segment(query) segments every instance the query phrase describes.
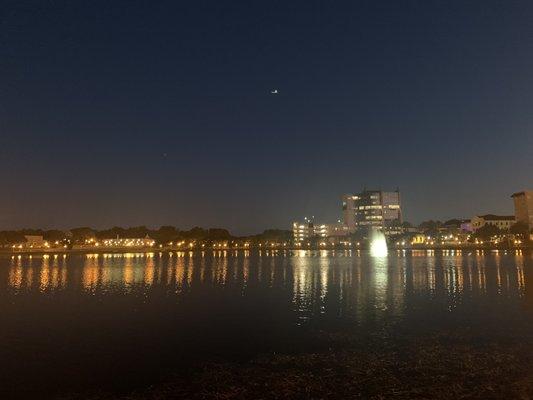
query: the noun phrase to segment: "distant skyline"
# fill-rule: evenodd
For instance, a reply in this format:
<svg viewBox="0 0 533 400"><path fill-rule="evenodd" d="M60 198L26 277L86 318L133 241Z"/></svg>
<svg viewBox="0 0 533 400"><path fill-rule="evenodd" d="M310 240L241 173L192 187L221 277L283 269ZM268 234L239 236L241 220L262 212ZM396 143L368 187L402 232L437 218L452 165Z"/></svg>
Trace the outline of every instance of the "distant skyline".
<svg viewBox="0 0 533 400"><path fill-rule="evenodd" d="M185 229L195 226L228 228L235 234L255 233L267 228L290 228L290 222L313 214L319 221L332 222L342 217L341 195L364 189L401 190L404 219L416 224L427 219L469 218L477 214L513 214L513 192L533 188L533 3L529 1L415 2L225 1L172 2L113 1L74 2L6 1L0 19L0 130L0 230L27 227L51 228L173 225Z"/></svg>

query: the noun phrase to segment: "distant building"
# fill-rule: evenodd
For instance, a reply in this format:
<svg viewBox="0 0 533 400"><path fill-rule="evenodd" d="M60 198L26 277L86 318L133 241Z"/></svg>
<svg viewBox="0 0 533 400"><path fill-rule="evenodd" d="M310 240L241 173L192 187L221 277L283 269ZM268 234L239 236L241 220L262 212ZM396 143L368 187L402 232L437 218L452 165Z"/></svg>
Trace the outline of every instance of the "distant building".
<svg viewBox="0 0 533 400"><path fill-rule="evenodd" d="M304 222L293 222L293 237L295 242L301 242L309 239L314 236L314 226L313 222L305 220Z"/></svg>
<svg viewBox="0 0 533 400"><path fill-rule="evenodd" d="M445 222L443 226L439 231L451 233L472 232L472 224L470 219L452 219Z"/></svg>
<svg viewBox="0 0 533 400"><path fill-rule="evenodd" d="M43 238L43 236L39 235L25 235L25 239L26 241L24 245L24 247L37 249L40 248L45 248L47 244L47 243Z"/></svg>
<svg viewBox="0 0 533 400"><path fill-rule="evenodd" d="M344 223L349 229L356 230L356 202L358 199L358 195L347 194L342 196L342 201L343 217Z"/></svg>
<svg viewBox="0 0 533 400"><path fill-rule="evenodd" d="M322 238L324 238L328 236L328 226L325 224L315 224L313 228L313 232L312 235L315 236Z"/></svg>
<svg viewBox="0 0 533 400"><path fill-rule="evenodd" d="M338 223L328 224L324 225L327 238L328 237L339 237L346 236L353 232L354 230L349 228L348 226L343 223L339 222Z"/></svg>
<svg viewBox="0 0 533 400"><path fill-rule="evenodd" d="M460 226L461 231L466 232L473 232L472 222L467 220L463 221Z"/></svg>
<svg viewBox="0 0 533 400"><path fill-rule="evenodd" d="M496 227L504 231L508 231L515 222L515 216L500 216L491 214L487 214L473 217L471 221L472 229L474 232L483 227L487 225L491 225Z"/></svg>
<svg viewBox="0 0 533 400"><path fill-rule="evenodd" d="M422 244L426 243L426 235L420 233L413 235L411 238L411 244L415 245L418 244Z"/></svg>
<svg viewBox="0 0 533 400"><path fill-rule="evenodd" d="M370 191L366 190L362 192L354 195L343 195L343 207L344 223L349 227L353 226L358 229L365 228L378 228L387 231L392 231L399 228L402 222L401 201L399 190L391 192L381 191Z"/></svg>
<svg viewBox="0 0 533 400"><path fill-rule="evenodd" d="M140 249L152 247L155 245L155 240L147 236L143 238L122 238L95 240L97 239L88 239L82 244L75 244L72 249L91 249L104 248L102 249L111 248L123 248Z"/></svg>
<svg viewBox="0 0 533 400"><path fill-rule="evenodd" d="M524 191L512 194L512 197L514 201L515 213L515 218L517 222L525 223L529 229L533 229L533 191Z"/></svg>
<svg viewBox="0 0 533 400"><path fill-rule="evenodd" d="M303 222L293 222L293 237L296 242L301 242L309 239L313 237L317 237L321 238L345 236L350 233L350 229L342 223L330 224L316 224L311 221L306 220Z"/></svg>

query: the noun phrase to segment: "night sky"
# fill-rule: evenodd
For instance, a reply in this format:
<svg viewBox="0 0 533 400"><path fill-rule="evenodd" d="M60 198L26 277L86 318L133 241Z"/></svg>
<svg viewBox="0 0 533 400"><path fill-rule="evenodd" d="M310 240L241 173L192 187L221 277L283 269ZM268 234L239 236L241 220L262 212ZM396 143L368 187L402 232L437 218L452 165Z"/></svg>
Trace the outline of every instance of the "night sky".
<svg viewBox="0 0 533 400"><path fill-rule="evenodd" d="M511 193L533 187L533 1L220 1L18 1L2 1L0 16L0 230L25 227L64 228L85 225L97 227L170 224L184 229L194 226L225 227L240 235L272 227L289 228L291 221L310 214L326 223L341 217L341 195L366 188L402 189L405 220L417 223L430 218L470 217L477 213L513 213Z"/></svg>

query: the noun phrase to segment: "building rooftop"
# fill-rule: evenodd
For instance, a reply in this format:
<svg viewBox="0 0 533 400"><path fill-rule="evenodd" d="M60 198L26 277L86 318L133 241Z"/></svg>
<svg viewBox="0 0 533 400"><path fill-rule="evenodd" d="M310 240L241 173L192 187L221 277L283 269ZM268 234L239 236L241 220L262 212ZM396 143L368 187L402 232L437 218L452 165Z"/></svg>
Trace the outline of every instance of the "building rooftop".
<svg viewBox="0 0 533 400"><path fill-rule="evenodd" d="M482 218L486 220L515 220L515 216L513 215L507 216L503 216L491 214L487 214L485 215L478 215L479 218Z"/></svg>
<svg viewBox="0 0 533 400"><path fill-rule="evenodd" d="M526 191L517 192L511 195L511 197L516 197L524 195L527 193L532 193L533 191L533 190L524 190Z"/></svg>

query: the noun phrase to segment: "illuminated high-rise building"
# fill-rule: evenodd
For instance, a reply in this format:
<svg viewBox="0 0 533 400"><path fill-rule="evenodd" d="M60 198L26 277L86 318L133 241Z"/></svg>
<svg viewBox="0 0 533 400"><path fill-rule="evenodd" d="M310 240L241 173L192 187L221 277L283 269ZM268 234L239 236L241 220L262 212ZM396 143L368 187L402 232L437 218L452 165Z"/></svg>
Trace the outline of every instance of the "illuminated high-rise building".
<svg viewBox="0 0 533 400"><path fill-rule="evenodd" d="M399 190L391 192L387 192L378 190L366 190L362 192L354 195L352 194L343 196L343 203L344 223L348 226L352 226L357 229L370 228L378 228L388 232L399 226L402 222L401 199Z"/></svg>

